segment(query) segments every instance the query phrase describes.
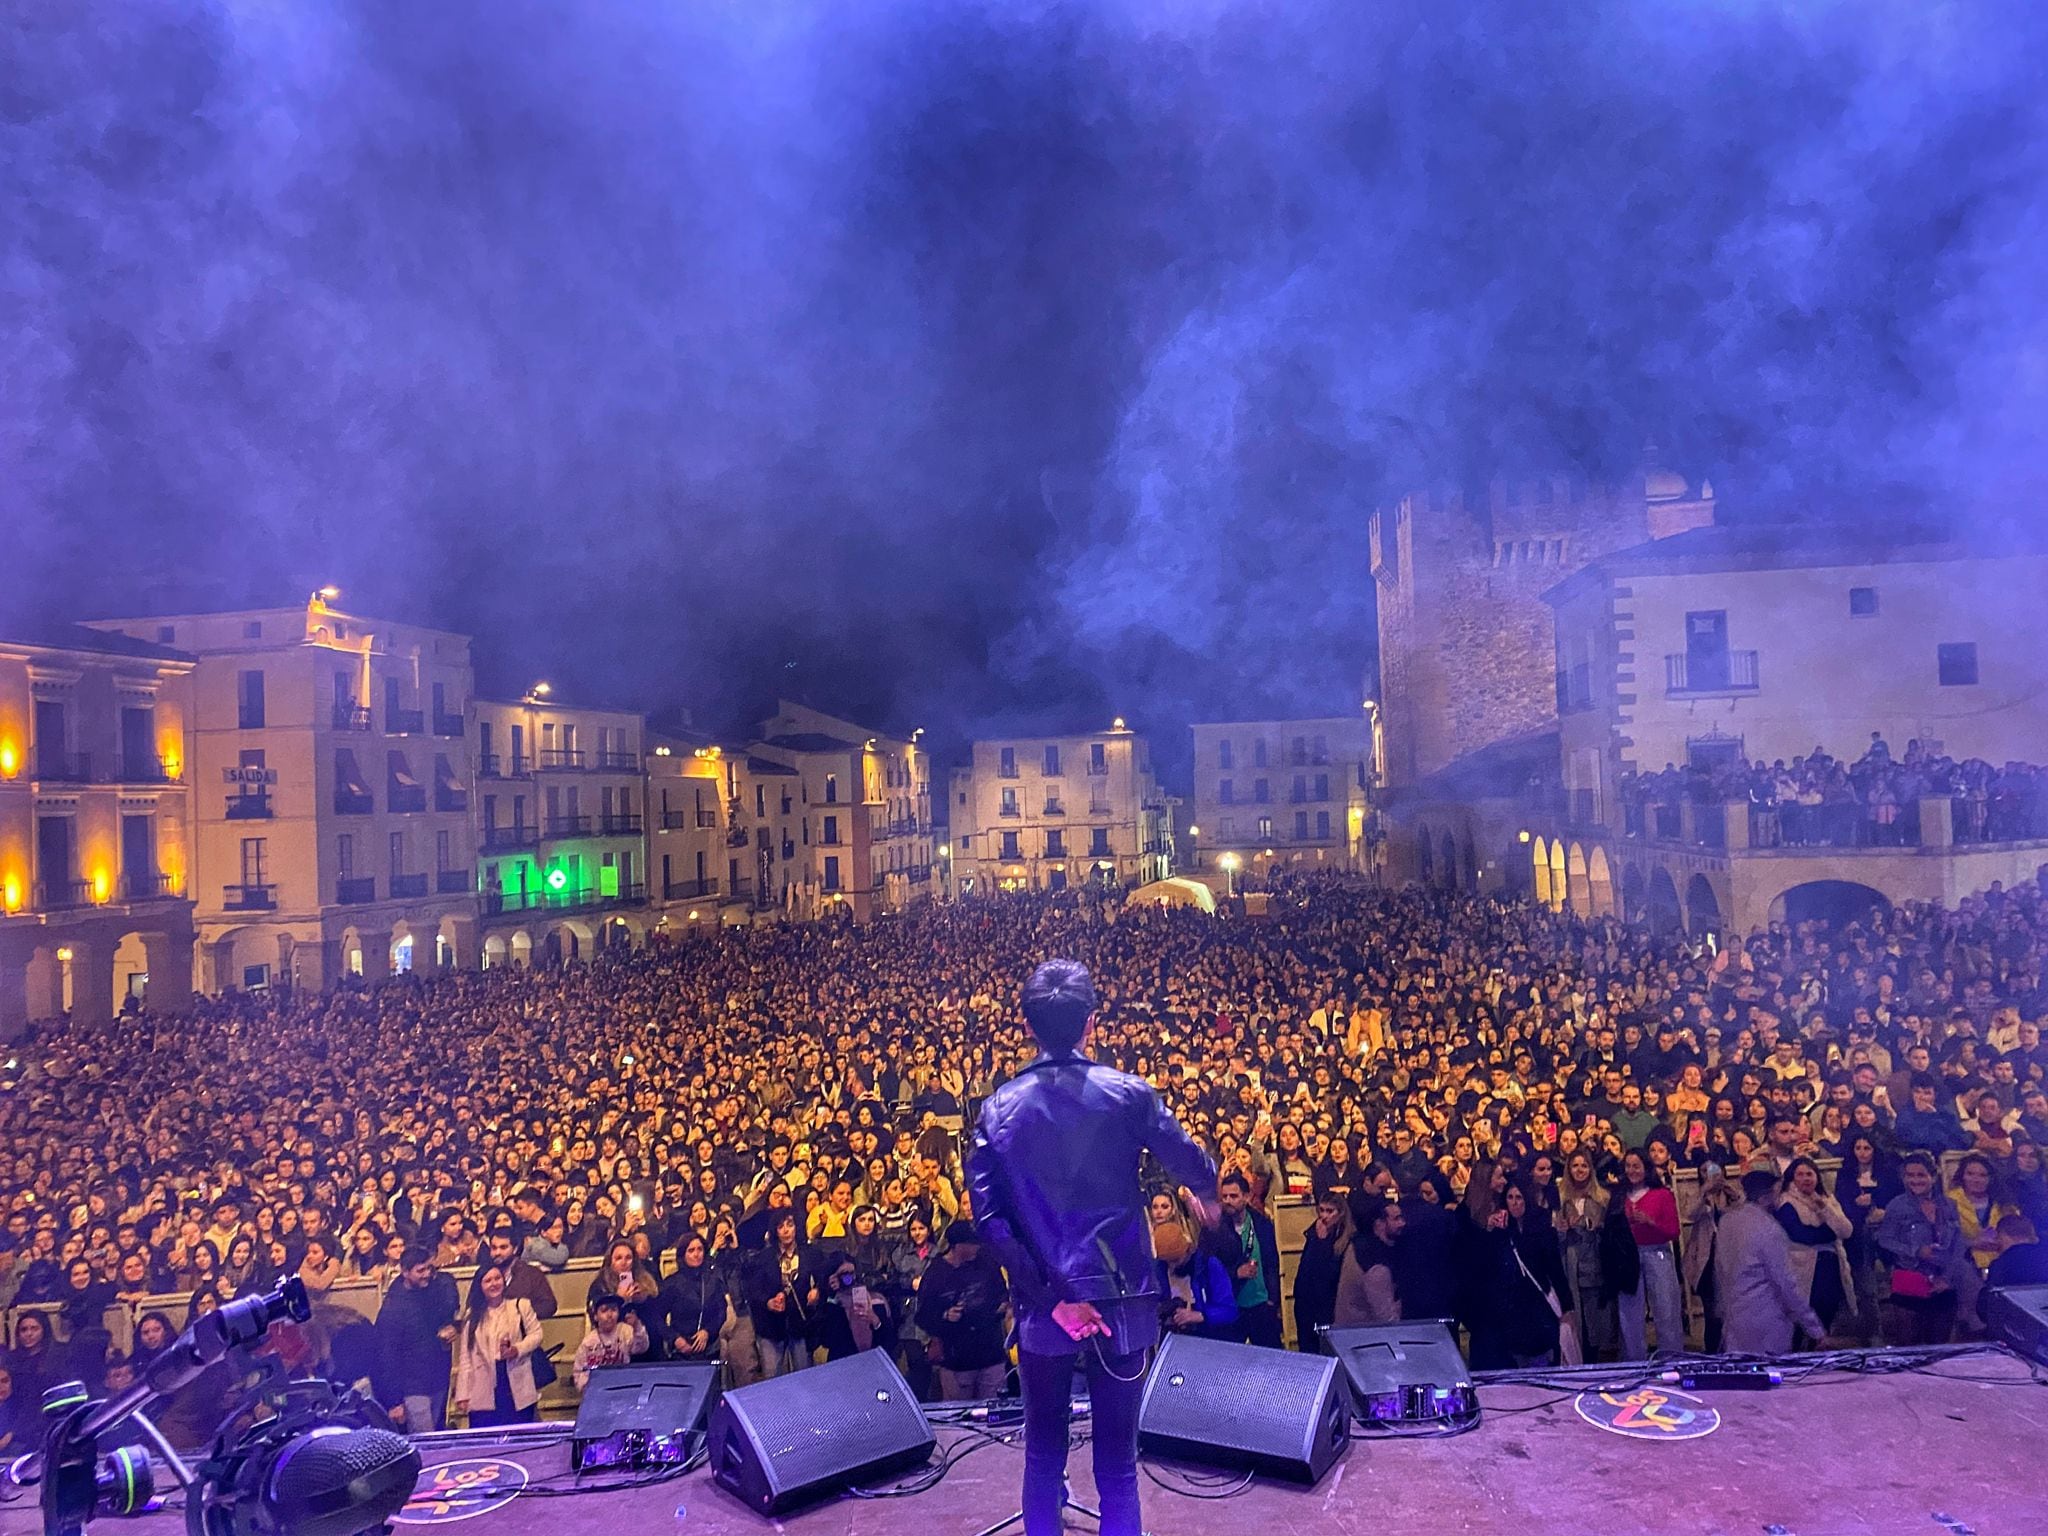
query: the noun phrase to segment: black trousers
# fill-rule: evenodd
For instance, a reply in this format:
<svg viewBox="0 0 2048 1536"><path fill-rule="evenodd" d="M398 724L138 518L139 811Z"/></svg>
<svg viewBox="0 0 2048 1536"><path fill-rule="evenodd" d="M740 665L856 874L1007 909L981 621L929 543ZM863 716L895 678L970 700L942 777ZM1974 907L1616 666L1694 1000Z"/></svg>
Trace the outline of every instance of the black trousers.
<svg viewBox="0 0 2048 1536"><path fill-rule="evenodd" d="M1277 1306L1270 1301L1253 1307L1241 1308L1235 1328L1237 1340L1254 1346L1276 1349L1283 1348L1282 1320ZM1314 1340L1303 1342L1303 1348L1314 1351Z"/></svg>
<svg viewBox="0 0 2048 1536"><path fill-rule="evenodd" d="M1077 1356L1086 1370L1092 1418L1093 1473L1100 1504L1102 1536L1142 1536L1137 1475L1137 1420L1147 1366L1145 1352L1106 1356L1093 1339ZM1024 1536L1060 1536L1071 1419L1071 1396L1076 1355L1045 1355L1019 1350L1019 1370L1025 1421L1025 1462L1022 1504Z"/></svg>

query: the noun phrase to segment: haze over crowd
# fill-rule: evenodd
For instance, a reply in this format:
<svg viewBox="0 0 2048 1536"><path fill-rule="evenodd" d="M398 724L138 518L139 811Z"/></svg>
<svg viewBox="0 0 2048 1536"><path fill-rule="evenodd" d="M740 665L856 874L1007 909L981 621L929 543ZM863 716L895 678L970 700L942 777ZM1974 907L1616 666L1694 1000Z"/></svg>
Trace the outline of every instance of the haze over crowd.
<svg viewBox="0 0 2048 1536"><path fill-rule="evenodd" d="M2041 486L2043 213L2048 107L2037 78L2048 14L2019 0L1574 5L870 0L859 6L437 4L128 0L15 8L0 25L0 517L16 555L0 618L294 599L320 580L343 582L351 605L477 633L489 688L552 676L573 694L737 720L773 689L948 735L1048 713L1083 722L1123 712L1157 731L1244 708L1350 709L1373 643L1364 513L1414 480L1534 462L1619 470L1654 436L1738 515L1807 517L1932 502L1968 521L2012 517Z"/></svg>

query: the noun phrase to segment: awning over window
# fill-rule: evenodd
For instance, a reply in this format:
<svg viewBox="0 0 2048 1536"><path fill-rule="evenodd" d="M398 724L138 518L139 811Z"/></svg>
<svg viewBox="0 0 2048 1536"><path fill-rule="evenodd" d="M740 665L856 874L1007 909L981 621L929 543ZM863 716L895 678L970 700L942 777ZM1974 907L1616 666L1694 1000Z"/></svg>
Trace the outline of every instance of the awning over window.
<svg viewBox="0 0 2048 1536"><path fill-rule="evenodd" d="M463 787L461 780L457 777L447 754L438 752L435 756L435 777L439 788L451 791L460 791Z"/></svg>
<svg viewBox="0 0 2048 1536"><path fill-rule="evenodd" d="M391 749L388 754L388 770L392 784L401 789L417 788L417 782L412 776L406 755L401 749Z"/></svg>

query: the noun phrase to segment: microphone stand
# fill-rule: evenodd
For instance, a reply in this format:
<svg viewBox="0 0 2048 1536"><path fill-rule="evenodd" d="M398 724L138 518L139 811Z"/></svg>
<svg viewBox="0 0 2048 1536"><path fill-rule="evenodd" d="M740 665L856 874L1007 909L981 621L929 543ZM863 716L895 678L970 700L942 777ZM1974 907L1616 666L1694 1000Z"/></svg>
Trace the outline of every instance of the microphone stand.
<svg viewBox="0 0 2048 1536"><path fill-rule="evenodd" d="M96 1403L87 1400L81 1383L74 1398L53 1406L70 1408L48 1428L40 1461L19 1477L20 1482L42 1481L41 1503L45 1536L80 1536L99 1501L97 1437L132 1419L163 1458L181 1487L190 1490L196 1477L144 1411L192 1382L235 1349L261 1340L276 1320L307 1321L312 1308L303 1281L292 1275L267 1294L239 1298L193 1321L135 1384L112 1399ZM126 1498L115 1511L122 1514L142 1513L149 1492L136 1489L126 1463L130 1494L141 1491L142 1499Z"/></svg>

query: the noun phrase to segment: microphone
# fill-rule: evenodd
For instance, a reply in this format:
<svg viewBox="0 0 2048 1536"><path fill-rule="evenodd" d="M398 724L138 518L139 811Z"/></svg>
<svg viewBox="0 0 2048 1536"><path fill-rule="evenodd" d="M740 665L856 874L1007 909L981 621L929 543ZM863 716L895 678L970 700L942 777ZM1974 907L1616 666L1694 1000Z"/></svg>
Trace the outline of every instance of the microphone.
<svg viewBox="0 0 2048 1536"><path fill-rule="evenodd" d="M263 1338L273 1323L287 1320L305 1322L311 1317L310 1299L302 1278L289 1276L270 1292L237 1298L208 1314L194 1319L182 1335L151 1364L133 1389L149 1395L168 1395L189 1384L236 1346L254 1343ZM109 1418L105 1423L88 1424L87 1433L98 1433L117 1421Z"/></svg>
<svg viewBox="0 0 2048 1536"><path fill-rule="evenodd" d="M323 1403L253 1423L228 1446L218 1445L204 1465L203 1485L188 1493L187 1524L191 1536L353 1536L381 1529L412 1497L421 1468L420 1451L402 1435L370 1423L359 1402L348 1395L341 1404Z"/></svg>
<svg viewBox="0 0 2048 1536"><path fill-rule="evenodd" d="M404 1436L386 1429L326 1426L289 1441L269 1460L262 1481L261 1515L255 1520L236 1520L238 1532L282 1531L294 1536L352 1536L379 1528L411 1499L422 1464L419 1453Z"/></svg>

